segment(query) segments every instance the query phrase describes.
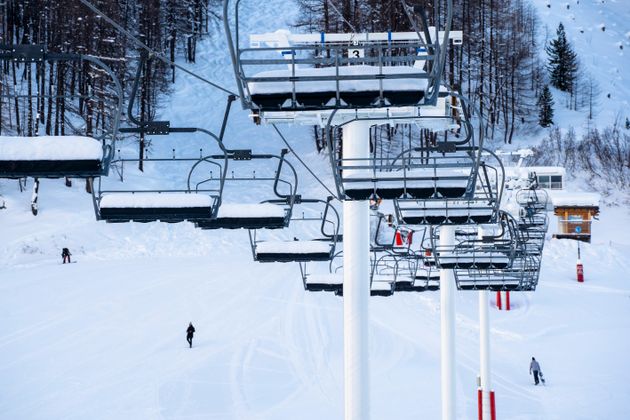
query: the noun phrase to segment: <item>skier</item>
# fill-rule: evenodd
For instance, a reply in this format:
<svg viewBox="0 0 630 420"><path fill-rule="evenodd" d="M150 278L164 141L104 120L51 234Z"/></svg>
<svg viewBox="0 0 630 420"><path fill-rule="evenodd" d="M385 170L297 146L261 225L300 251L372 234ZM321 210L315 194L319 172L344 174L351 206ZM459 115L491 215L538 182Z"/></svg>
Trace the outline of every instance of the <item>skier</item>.
<svg viewBox="0 0 630 420"><path fill-rule="evenodd" d="M70 258L71 254L68 248L63 248L62 251L63 264L65 264L67 259L68 264L69 262L70 264L71 260Z"/></svg>
<svg viewBox="0 0 630 420"><path fill-rule="evenodd" d="M535 385L539 385L539 376L542 377L542 374L541 369L539 364L535 359L533 356L530 365L530 375L531 375L533 371L534 377Z"/></svg>
<svg viewBox="0 0 630 420"><path fill-rule="evenodd" d="M187 329L187 338L186 336L187 341L189 344L189 348L193 347L192 346L192 342L193 336L195 332L195 329L191 322L190 324L189 322L189 326Z"/></svg>

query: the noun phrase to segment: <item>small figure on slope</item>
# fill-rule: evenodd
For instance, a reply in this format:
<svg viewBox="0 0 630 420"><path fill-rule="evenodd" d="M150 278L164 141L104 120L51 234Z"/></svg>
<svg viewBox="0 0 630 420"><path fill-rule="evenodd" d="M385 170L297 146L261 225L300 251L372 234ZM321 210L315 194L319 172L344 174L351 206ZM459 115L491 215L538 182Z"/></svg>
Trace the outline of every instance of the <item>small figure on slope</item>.
<svg viewBox="0 0 630 420"><path fill-rule="evenodd" d="M71 261L70 256L72 255L69 250L68 248L63 248L62 251L63 264L67 263L65 262L71 263Z"/></svg>
<svg viewBox="0 0 630 420"><path fill-rule="evenodd" d="M192 346L192 342L194 333L195 333L195 329L191 322L188 327L187 330L187 334L186 338L188 343L189 343L189 348L193 347Z"/></svg>
<svg viewBox="0 0 630 420"><path fill-rule="evenodd" d="M542 372L539 364L533 356L530 364L530 368L529 370L530 376L533 372L535 384L537 386L542 378Z"/></svg>

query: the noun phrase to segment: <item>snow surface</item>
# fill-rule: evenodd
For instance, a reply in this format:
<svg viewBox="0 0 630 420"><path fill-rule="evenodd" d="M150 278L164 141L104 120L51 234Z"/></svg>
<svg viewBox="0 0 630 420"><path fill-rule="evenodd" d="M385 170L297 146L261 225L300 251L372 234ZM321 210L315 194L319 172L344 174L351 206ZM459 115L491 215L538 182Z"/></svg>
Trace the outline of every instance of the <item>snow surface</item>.
<svg viewBox="0 0 630 420"><path fill-rule="evenodd" d="M391 79L382 79L384 91L422 91L426 90L428 83L427 79L420 79L416 77L420 73L419 69L405 66L385 67L380 68L375 66L359 65L355 66L339 66L339 75L344 76L367 75L376 75L380 74L391 75L409 75L409 78ZM300 93L331 92L337 91L336 74L336 67L327 67L323 68L295 68L295 77L303 77L316 76L331 77L332 80L320 81L300 81L295 83L295 91ZM294 83L286 81L271 81L267 82L248 82L249 91L251 95L262 94L290 93L294 90ZM339 91L346 92L379 91L381 86L378 80L344 80L339 82ZM285 69L286 70L273 70L256 73L253 77L258 78L293 77L293 71Z"/></svg>
<svg viewBox="0 0 630 420"><path fill-rule="evenodd" d="M103 155L103 148L101 142L90 137L78 136L51 136L29 137L18 137L0 136L0 161L28 161L51 160L101 160Z"/></svg>
<svg viewBox="0 0 630 420"><path fill-rule="evenodd" d="M0 212L0 419L120 419L313 420L343 419L343 299L331 293L305 293L298 264L260 264L253 262L246 231L202 231L189 224L136 223L116 224L96 223L90 198L80 181L67 189L60 180L41 180L38 217L30 215L30 192L20 193L16 181L0 180L0 191L8 208ZM627 208L602 205L600 220L593 223L593 242L580 244L586 282L575 282L576 242L552 239L553 222L545 245L541 276L536 292L511 293L512 311L497 311L493 294L490 299L492 378L497 404L497 417L503 420L627 419L630 408L630 280L630 215ZM372 420L440 419L440 295L428 293L401 293L369 300L370 408ZM476 420L476 379L479 369L478 292L456 292L457 419ZM179 72L172 96L158 115L176 126L200 126L219 132L226 96ZM284 147L270 127L252 125L247 113L234 107L226 133L226 147L254 147L258 153L276 153ZM229 87L235 87L223 34L198 43L196 66L180 63ZM294 3L281 0L257 2L255 13L242 13L242 35L290 26L296 15ZM607 30L597 36L630 32L627 1L597 3L582 0L570 8L578 20L604 10ZM316 153L309 128L280 127L300 154L329 187L333 185L327 156ZM125 169L125 183L153 188L167 184L177 175L187 175L189 167L181 172ZM153 143L152 155L170 156L173 146L195 155L208 141L204 136L187 134L185 146L170 136ZM609 60L624 63L617 48L592 36L592 59L609 75ZM301 194L324 198L328 193L298 164ZM539 360L548 385L535 388L527 367L532 356ZM628 97L627 65L610 78L620 99ZM254 188L240 190L243 203L264 200ZM191 320L197 330L191 350L185 341L185 330ZM61 247L68 247L78 263L61 265ZM135 156L137 144L120 142L123 155ZM591 28L598 22L590 18L579 25ZM606 200L622 202L627 191ZM543 16L555 28L557 15ZM560 13L558 3L549 12ZM618 108L603 107L615 114Z"/></svg>
<svg viewBox="0 0 630 420"><path fill-rule="evenodd" d="M101 208L198 208L211 207L215 198L206 194L194 193L179 193L175 192L153 193L109 193L103 194L99 204Z"/></svg>

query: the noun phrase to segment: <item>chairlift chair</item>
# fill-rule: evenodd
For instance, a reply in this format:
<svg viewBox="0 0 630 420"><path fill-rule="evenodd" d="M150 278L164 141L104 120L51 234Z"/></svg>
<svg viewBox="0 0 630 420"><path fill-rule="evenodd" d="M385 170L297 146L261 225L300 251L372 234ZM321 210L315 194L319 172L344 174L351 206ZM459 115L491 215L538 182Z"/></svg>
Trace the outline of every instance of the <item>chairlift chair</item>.
<svg viewBox="0 0 630 420"><path fill-rule="evenodd" d="M134 222L153 222L158 221L172 223L187 221L194 222L200 222L212 219L217 211L223 185L220 181L223 175L218 175L216 184L208 188L205 184L196 184L192 189L190 183L191 177L186 169L181 173L188 173L188 184L174 189L161 188L157 189L139 188L127 189L105 189L102 178L98 178L98 188L92 188L94 206L97 220L103 220L110 223ZM201 172L200 161L204 163L205 172L214 172L222 174L227 164L225 155L216 155L200 158L169 158L143 159L145 167L155 166L163 168L168 164L172 164L178 167L189 165ZM138 159L122 159L115 161L122 165L138 162Z"/></svg>
<svg viewBox="0 0 630 420"><path fill-rule="evenodd" d="M451 31L452 15L452 0L447 0L446 27L442 32L427 27L421 32L394 33L390 32L362 34L294 34L281 30L272 33L250 35L249 47L244 47L240 38L239 18L243 11L239 8L241 0L223 0L223 22L240 97L244 108L255 112L321 110L347 108L374 108L431 105L436 104L449 40L458 45L462 42L461 32ZM426 15L424 8L418 8L421 14Z"/></svg>
<svg viewBox="0 0 630 420"><path fill-rule="evenodd" d="M260 262L301 262L330 261L334 256L336 244L339 239L340 220L338 212L332 204L332 196L326 200L312 199L300 199L299 208L302 212L301 214L293 210L289 227L282 230L274 237L264 233L262 229L250 229L249 234L254 260ZM311 231L306 233L293 229L294 225L303 226L307 224L317 225L318 233ZM304 238L304 235L316 235Z"/></svg>
<svg viewBox="0 0 630 420"><path fill-rule="evenodd" d="M298 181L297 174L293 166L284 158L288 152L285 148L280 155L264 154L255 154L248 150L230 151L227 156L228 162L228 168L222 181L223 186L217 213L213 218L197 222L196 227L204 229L280 229L288 226L294 203L300 200L296 193ZM235 197L242 200L243 191L239 190L237 186L246 187L257 192L266 187L269 191L266 197L262 195L263 201L250 203L236 202ZM198 185L204 184L208 180L201 180Z"/></svg>
<svg viewBox="0 0 630 420"><path fill-rule="evenodd" d="M117 139L123 99L123 90L115 73L101 60L93 56L82 54L48 52L44 46L36 45L18 45L0 46L0 62L11 62L30 66L35 65L44 68L46 63L58 63L57 72L73 72L72 77L80 77L88 81L86 91L74 93L58 92L51 94L40 92L36 88L34 93L17 91L15 87L0 90L0 98L12 98L17 102L21 99L29 102L35 99L41 101L54 99L57 106L62 106L71 115L77 109L78 115L65 116L61 135L50 135L29 137L23 136L0 136L0 178L61 178L65 177L88 178L107 175L114 155L115 145Z"/></svg>

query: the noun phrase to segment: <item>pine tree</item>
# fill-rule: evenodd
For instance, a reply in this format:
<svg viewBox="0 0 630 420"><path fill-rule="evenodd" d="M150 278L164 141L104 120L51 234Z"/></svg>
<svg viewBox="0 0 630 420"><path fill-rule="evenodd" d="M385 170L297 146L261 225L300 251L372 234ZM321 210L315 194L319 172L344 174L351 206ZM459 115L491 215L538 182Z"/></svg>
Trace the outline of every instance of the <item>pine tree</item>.
<svg viewBox="0 0 630 420"><path fill-rule="evenodd" d="M551 41L549 46L545 47L549 57L549 62L547 67L551 74L551 85L565 92L572 92L577 74L578 67L577 56L567 41L564 26L560 23L557 30L557 38Z"/></svg>
<svg viewBox="0 0 630 420"><path fill-rule="evenodd" d="M539 109L539 124L543 127L547 127L553 124L553 107L554 103L552 95L549 88L546 84L543 89L541 94L538 99L537 105Z"/></svg>

